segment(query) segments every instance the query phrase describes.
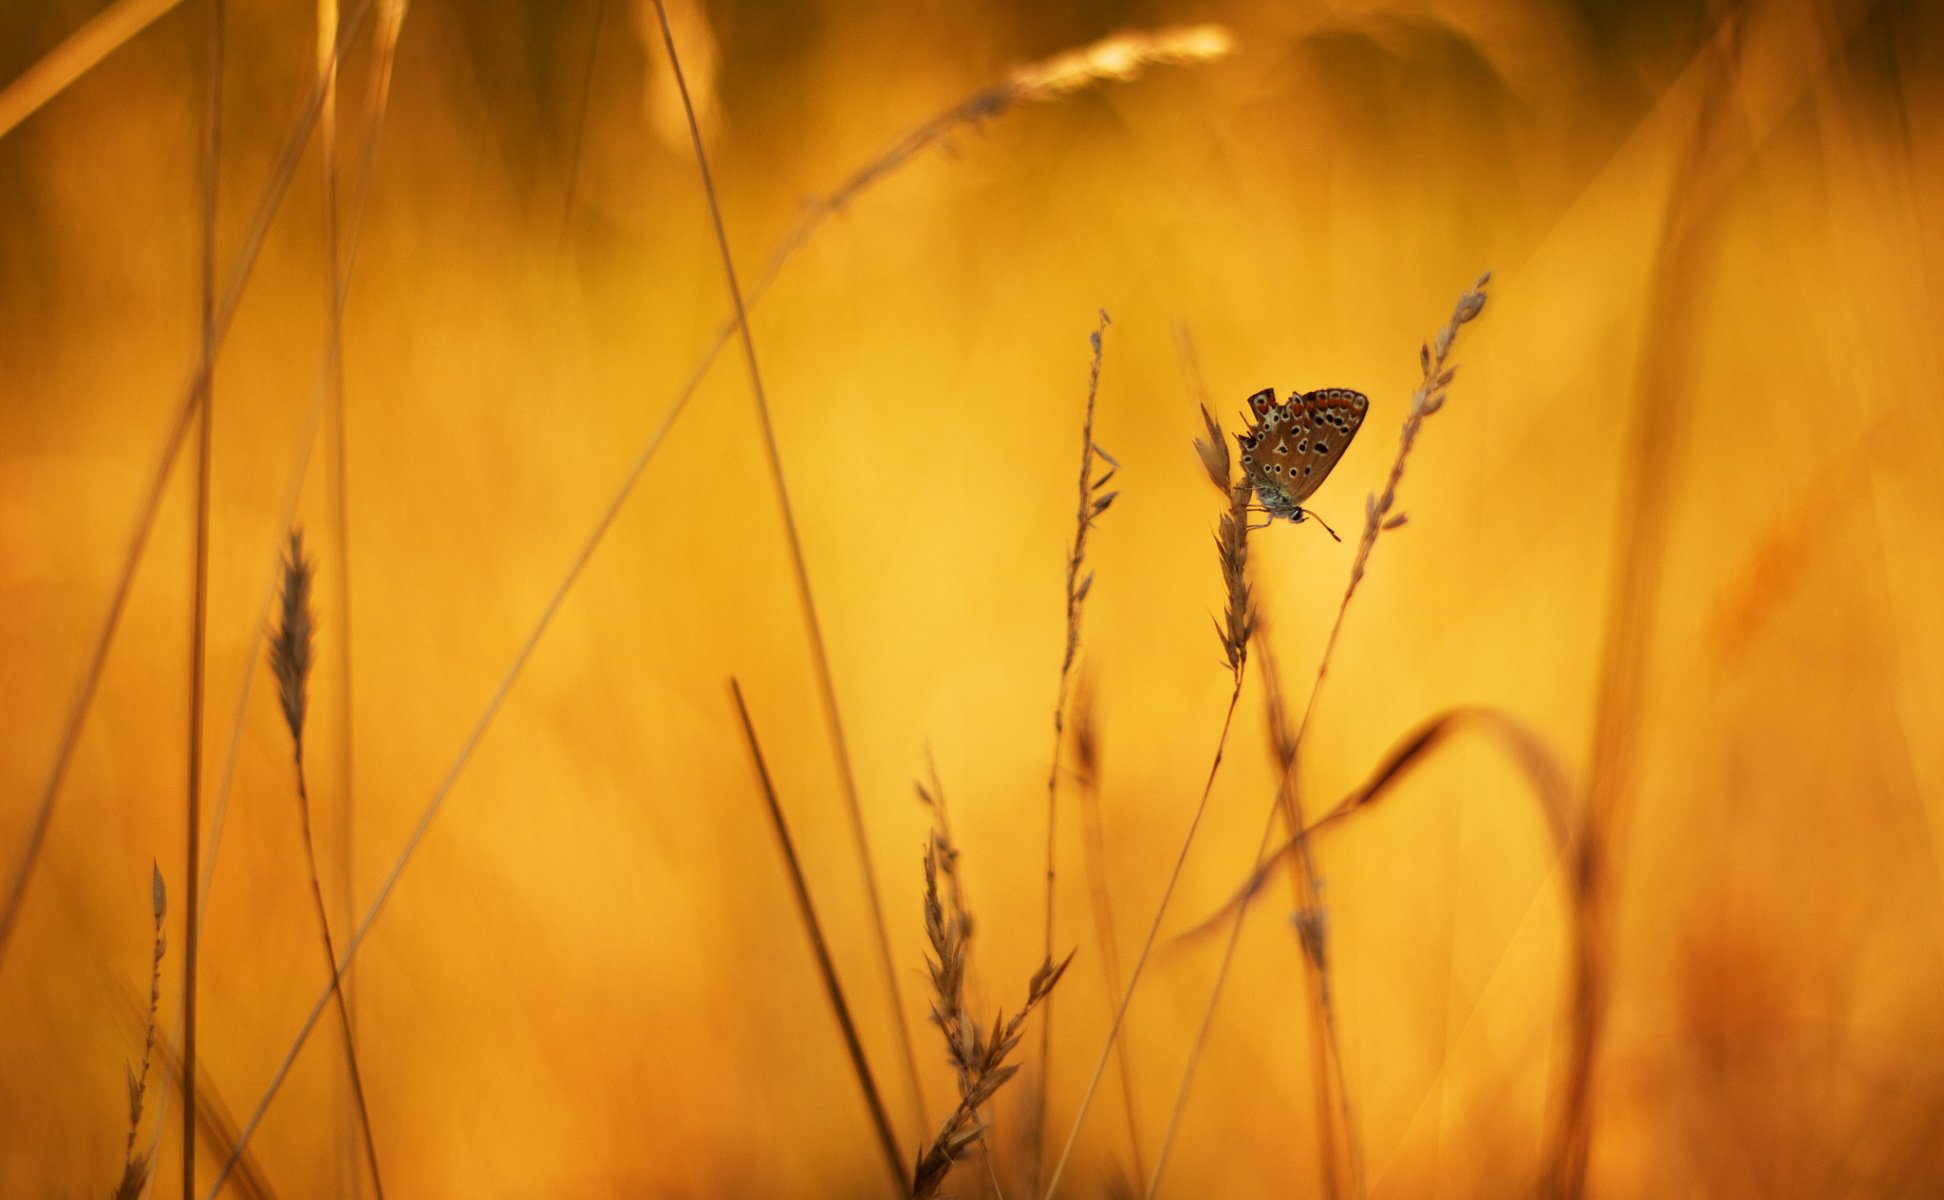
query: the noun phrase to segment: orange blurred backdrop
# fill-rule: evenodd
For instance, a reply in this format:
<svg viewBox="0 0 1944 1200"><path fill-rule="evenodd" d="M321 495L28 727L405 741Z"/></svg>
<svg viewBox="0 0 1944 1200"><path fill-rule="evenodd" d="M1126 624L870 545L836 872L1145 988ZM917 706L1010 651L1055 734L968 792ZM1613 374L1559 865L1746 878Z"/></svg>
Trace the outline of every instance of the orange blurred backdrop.
<svg viewBox="0 0 1944 1200"><path fill-rule="evenodd" d="M544 609L731 310L713 230L650 2L471 4L415 0L404 13L382 137L372 121L382 10L350 30L334 110L343 313L343 445L329 416L327 162L313 134L250 277L214 375L204 853L214 855L200 949L199 1054L215 1097L246 1119L323 986L284 731L260 638L290 505L318 560L318 659L307 748L327 894L343 945L457 762L463 766L359 949L348 981L384 1182L395 1196L841 1196L884 1193L869 1124L803 934L726 687L739 677L899 1141L915 1150L956 1096L926 1004L921 857L931 819L911 787L935 755L964 857L979 1011L1015 1006L1040 959L1045 796L1090 330L1108 312L1094 436L1119 462L1119 497L1091 535L1082 663L1098 696L1105 859L1124 962L1139 948L1211 763L1231 680L1208 622L1225 600L1210 533L1222 508L1190 446L1202 428L1173 329L1190 329L1222 421L1256 388L1356 387L1372 397L1367 426L1313 503L1349 540L1285 524L1254 534L1251 566L1291 697L1305 698L1352 560L1365 494L1382 487L1428 339L1479 272L1495 274L1444 409L1426 423L1399 492L1410 523L1377 544L1310 723L1299 777L1314 812L1358 784L1409 728L1454 705L1495 706L1538 732L1583 797L1608 753L1610 1004L1592 1078L1589 1196L1932 1196L1944 1183L1944 363L1944 15L1920 0L1348 0L1060 5L688 0L670 7L745 291L807 210L913 128L1020 66L1119 31L1217 26L1227 51L1102 79L971 122L848 198L775 277L750 322L854 767L924 1094L913 1101L740 346L730 343L643 472L467 760L460 755ZM205 3L167 9L0 138L0 870L21 864L150 484L198 359ZM1547 1176L1568 1048L1573 929L1559 860L1525 781L1488 743L1456 740L1366 814L1317 839L1348 1093L1371 1197L1525 1196ZM118 1175L148 983L150 862L170 889L160 1029L180 1039L195 438L170 477L0 962L0 1196L105 1193ZM1279 887L1247 924L1161 1190L1182 1197L1321 1195L1301 952ZM1132 1118L1112 1077L1087 1114L1068 1191L1095 1196L1154 1157L1220 956L1220 941L1167 940L1221 905L1248 872L1278 774L1267 748L1257 655L1204 823L1126 1022ZM318 15L302 0L230 0L225 21L217 287L232 276L315 76ZM322 1021L249 1145L279 1197L364 1193L335 1023ZM1063 1140L1111 1021L1072 783L1061 789L1056 944L1079 951L1055 1001L1047 1139ZM0 81L20 79L101 7L67 0L0 8ZM1001 1094L993 1153L1015 1163L1032 1070ZM179 1191L179 1093L163 1114L155 1194ZM1633 680L1620 749L1595 744L1616 673ZM234 773L212 825L239 712Z"/></svg>

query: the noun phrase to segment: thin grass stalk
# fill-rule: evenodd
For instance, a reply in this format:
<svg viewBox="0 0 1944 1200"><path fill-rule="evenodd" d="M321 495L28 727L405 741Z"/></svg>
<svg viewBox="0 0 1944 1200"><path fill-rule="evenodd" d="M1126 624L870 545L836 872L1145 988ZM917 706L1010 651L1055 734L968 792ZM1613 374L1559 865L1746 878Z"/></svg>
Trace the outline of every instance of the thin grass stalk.
<svg viewBox="0 0 1944 1200"><path fill-rule="evenodd" d="M309 880L327 971L336 976L337 956L317 864L305 765L305 734L308 705L308 683L314 660L315 620L310 601L315 571L304 550L301 532L292 529L283 563L283 583L280 623L272 639L268 661L279 686L280 705L291 740L298 812ZM375 1193L382 1199L384 1191L344 983L340 978L334 993L343 1036L353 1101Z"/></svg>
<svg viewBox="0 0 1944 1200"><path fill-rule="evenodd" d="M1077 687L1074 704L1074 749L1083 822L1090 899L1107 995L1119 995L1123 984L1116 924L1107 872L1103 815L1100 794L1100 755L1092 686L1084 672ZM1146 1178L1134 1093L1130 1052L1126 1039L1117 1039L1115 1047L1133 1169L1137 1178Z"/></svg>
<svg viewBox="0 0 1944 1200"><path fill-rule="evenodd" d="M1215 623L1232 679L1232 688L1204 787L1169 875L1145 940L1122 992L1108 1034L1071 1125L1061 1153L1045 1189L1043 1200L1050 1200L1056 1192L1117 1041L1123 1023L1208 804L1222 761L1246 674L1247 651L1255 617L1252 593L1247 578L1248 509L1253 490L1247 480L1232 477L1230 451L1219 427L1205 407L1201 410L1208 436L1194 444L1211 482L1227 498L1228 506L1220 518L1216 540L1219 563L1227 597L1224 619Z"/></svg>
<svg viewBox="0 0 1944 1200"><path fill-rule="evenodd" d="M0 91L0 139L10 132L55 96L157 20L177 6L182 0L114 0Z"/></svg>
<svg viewBox="0 0 1944 1200"><path fill-rule="evenodd" d="M147 1186L154 1160L152 1151L137 1151L137 1145L157 1031L163 961L166 945L164 922L166 911L166 889L159 867L152 865L151 890L152 924L152 950L150 964L150 986L144 1021L143 1046L139 1070L130 1070L127 1081L129 1128L124 1150L123 1171L114 1194L114 1200L139 1200Z"/></svg>
<svg viewBox="0 0 1944 1200"><path fill-rule="evenodd" d="M1425 419L1442 408L1455 368L1446 365L1461 327L1478 316L1485 303L1489 272L1460 297L1447 324L1420 350L1422 380L1414 393L1400 434L1399 447L1381 493L1367 497L1366 520L1343 596L1324 647L1303 713L1289 742L1289 761L1278 782L1277 799L1271 804L1254 860L1259 865L1279 815L1284 811L1283 790L1296 791L1301 748L1350 605L1363 578L1370 555L1381 535L1404 524L1404 514L1393 510L1406 462ZM1146 1193L1151 1198L1157 1193L1229 970L1247 906L1246 898L1237 905L1224 950L1182 1078ZM1361 1197L1364 1182L1355 1172L1353 1156L1352 1194ZM1320 949L1321 941L1313 934L1310 949Z"/></svg>
<svg viewBox="0 0 1944 1200"><path fill-rule="evenodd" d="M480 715L393 860L341 954L338 971L344 971L385 908L400 878L477 750L538 645L662 445L702 383L716 357L740 327L733 317L726 321L631 464L564 571L561 578L484 705ZM240 1133L238 1144L218 1176L219 1183L235 1168L332 996L329 986L316 996ZM927 141L915 145L910 137L879 156L846 185L845 203L929 145L945 138L952 130L936 127ZM759 299L765 287L808 239L809 233L804 226L779 246L764 277L758 279L746 299L751 306ZM1047 86L1020 90L1017 99L1049 100L1072 93L1073 88L1055 89ZM1212 32L1195 32L1183 45L1220 43L1226 53L1226 32L1214 27ZM1052 65L1079 52L1071 52L1021 70L1037 77L1054 77ZM1092 80L1107 81L1131 78L1130 73L1101 70ZM1137 55L1132 58L1136 66L1165 60ZM359 0L358 17L364 15L374 0ZM132 563L139 554L139 543L131 553L128 581L132 580ZM1164 61L1195 61L1183 50L1180 56ZM388 48L381 29L381 57ZM821 220L807 226L809 232L821 227ZM1164 48L1172 43L1152 34ZM339 45L341 58L345 35L341 33ZM393 12L393 4L387 4L384 13ZM1213 51L1200 57L1219 57ZM346 18L347 29L354 18Z"/></svg>
<svg viewBox="0 0 1944 1200"><path fill-rule="evenodd" d="M1606 1020L1613 880L1612 849L1624 839L1632 783L1633 755L1644 723L1647 659L1652 646L1662 571L1671 528L1678 461L1694 407L1682 398L1692 390L1685 374L1694 357L1695 300L1703 277L1702 250L1721 187L1702 187L1703 176L1718 167L1723 132L1745 120L1728 95L1739 67L1731 38L1713 39L1713 71L1702 95L1688 144L1671 187L1661 245L1658 249L1624 467L1624 490L1618 502L1613 589L1602 654L1589 765L1584 834L1571 870L1584 897L1573 979L1569 1050L1562 1109L1550 1157L1548 1193L1557 1200L1577 1200L1585 1194L1593 1131L1593 1080Z"/></svg>
<svg viewBox="0 0 1944 1200"><path fill-rule="evenodd" d="M63 724L49 773L0 907L0 965L4 957L83 728L105 670L107 656L132 591L135 572L151 535L173 467L201 406L204 387L213 369L213 353L206 348L187 382L139 508L102 624ZM313 86L308 100L296 120L256 212L239 248L238 261L214 310L215 346L219 348L229 329L274 218L287 191L321 107L322 89ZM338 45L339 57L374 0L354 0L356 7L341 29Z"/></svg>
<svg viewBox="0 0 1944 1200"><path fill-rule="evenodd" d="M797 906L817 961L821 980L843 1035L850 1060L868 1108L879 1146L898 1195L908 1194L911 1186L904 1172L901 1156L847 1003L809 893L803 872L738 682L731 677L730 689L745 742L750 752L766 807L781 849Z"/></svg>
<svg viewBox="0 0 1944 1200"><path fill-rule="evenodd" d="M202 262L200 298L203 373L199 412L196 476L188 747L185 877L187 884L183 962L185 1110L193 1113L197 1046L199 929L197 918L201 846L203 773L203 730L206 689L213 428L213 367L217 342L215 300L225 11L225 0L210 0L206 48L208 77L202 139ZM183 1200L195 1197L195 1121L182 1121Z"/></svg>
<svg viewBox="0 0 1944 1200"><path fill-rule="evenodd" d="M1338 1120L1350 1155L1355 1156L1352 1177L1361 1179L1360 1144L1343 1066L1329 974L1327 914L1322 902L1322 881L1306 836L1289 867L1292 896L1299 916L1298 931L1303 953L1305 988L1311 1032L1312 1093L1318 1128L1318 1166L1324 1198L1334 1200L1339 1194L1337 1155ZM1300 835L1307 824L1301 800L1289 777L1296 751L1281 682L1281 674L1266 621L1258 626L1254 641L1261 658L1272 759L1279 775L1278 801L1284 825L1293 839Z"/></svg>
<svg viewBox="0 0 1944 1200"><path fill-rule="evenodd" d="M825 642L808 575L807 563L788 491L746 309L703 141L663 0L654 0L655 10L683 106L746 361L769 472L790 553L792 572L819 689L819 695L873 922L880 961L904 1055L914 1112L921 1128L927 1124L915 1050L903 1002L888 929Z"/></svg>
<svg viewBox="0 0 1944 1200"><path fill-rule="evenodd" d="M355 919L355 796L352 657L353 651L349 543L347 446L343 354L343 302L341 298L337 63L334 58L339 10L338 0L316 0L317 31L316 68L325 86L319 128L324 226L326 323L325 369L331 425L333 476L332 482L338 618L340 723L337 823L342 833L342 847L337 866L340 894L345 898L338 918L344 925ZM379 1179L361 1082L352 1078L349 1123L341 1103L339 1111L339 1184L356 1200L362 1189L356 1151L348 1142L361 1135L372 1166L374 1180ZM348 1054L355 1065L348 979L340 982L338 1007L344 1020ZM308 801L303 804L307 854L310 846ZM301 761L298 770L300 795L307 793ZM361 1131L344 1138L346 1124L355 1122ZM325 936L328 951L330 938L326 923Z"/></svg>
<svg viewBox="0 0 1944 1200"><path fill-rule="evenodd" d="M1052 717L1052 744L1046 786L1046 836L1043 961L1052 959L1055 923L1058 778L1065 735L1065 715L1080 644L1084 604L1093 582L1092 572L1083 574L1088 533L1118 494L1103 490L1114 474L1115 461L1095 444L1093 432L1105 330L1110 321L1104 309L1090 340L1092 352L1083 417L1075 531L1065 565L1065 641ZM1046 1099L1050 1082L1054 1006L1049 995L1042 1018L1036 1061L1036 1084L1031 1126L1028 1131L1029 1187L1037 1195L1041 1175ZM1109 469L1096 480L1093 470L1096 454L1109 464Z"/></svg>

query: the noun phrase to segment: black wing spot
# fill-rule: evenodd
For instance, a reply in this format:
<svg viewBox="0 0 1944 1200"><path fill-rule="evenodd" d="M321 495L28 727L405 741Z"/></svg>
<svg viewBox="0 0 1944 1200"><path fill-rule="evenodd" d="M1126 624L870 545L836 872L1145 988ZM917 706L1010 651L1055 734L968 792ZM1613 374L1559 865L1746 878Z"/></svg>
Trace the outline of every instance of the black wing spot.
<svg viewBox="0 0 1944 1200"><path fill-rule="evenodd" d="M1322 454L1328 452L1328 444L1320 439L1316 443L1316 452Z"/></svg>
<svg viewBox="0 0 1944 1200"><path fill-rule="evenodd" d="M1311 474L1311 467L1306 465L1303 469L1303 474L1306 476Z"/></svg>

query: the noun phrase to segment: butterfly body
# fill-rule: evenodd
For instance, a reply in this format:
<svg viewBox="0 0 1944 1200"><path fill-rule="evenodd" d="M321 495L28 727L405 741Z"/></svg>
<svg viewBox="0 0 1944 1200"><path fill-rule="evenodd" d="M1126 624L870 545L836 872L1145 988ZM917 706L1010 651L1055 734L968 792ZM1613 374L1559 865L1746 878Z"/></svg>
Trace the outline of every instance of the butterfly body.
<svg viewBox="0 0 1944 1200"><path fill-rule="evenodd" d="M1307 516L1301 503L1317 490L1344 453L1368 412L1368 397L1346 388L1324 388L1306 394L1293 392L1285 403L1277 404L1273 389L1264 389L1249 398L1249 429L1237 436L1243 472L1272 522L1277 516L1298 524Z"/></svg>

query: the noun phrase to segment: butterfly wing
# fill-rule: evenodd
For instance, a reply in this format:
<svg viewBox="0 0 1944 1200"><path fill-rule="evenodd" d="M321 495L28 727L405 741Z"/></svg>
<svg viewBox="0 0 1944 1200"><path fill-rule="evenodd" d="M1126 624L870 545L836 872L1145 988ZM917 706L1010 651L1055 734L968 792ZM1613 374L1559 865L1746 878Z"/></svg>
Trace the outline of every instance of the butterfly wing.
<svg viewBox="0 0 1944 1200"><path fill-rule="evenodd" d="M1369 406L1365 394L1344 388L1327 388L1294 397L1267 422L1252 448L1254 462L1268 473L1292 502L1299 504L1315 492L1338 462L1361 425Z"/></svg>

